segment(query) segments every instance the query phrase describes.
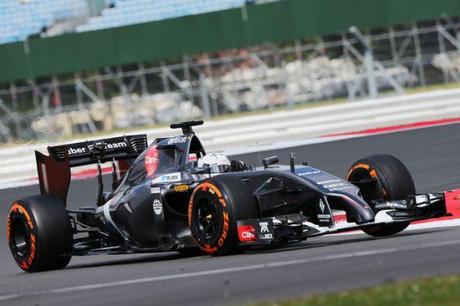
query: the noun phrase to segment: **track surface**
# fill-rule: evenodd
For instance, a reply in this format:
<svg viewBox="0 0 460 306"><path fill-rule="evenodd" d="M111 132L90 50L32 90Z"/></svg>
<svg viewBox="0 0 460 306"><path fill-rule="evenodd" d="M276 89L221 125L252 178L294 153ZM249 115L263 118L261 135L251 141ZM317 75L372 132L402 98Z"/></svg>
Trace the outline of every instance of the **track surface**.
<svg viewBox="0 0 460 306"><path fill-rule="evenodd" d="M243 304L248 302L369 286L381 283L423 276L460 273L460 228L451 228L408 231L387 239L374 239L360 234L316 238L287 249L248 253L243 255L214 258L206 256L190 258L180 258L174 253L146 255L75 257L66 270L32 274L22 273L13 262L4 238L0 239L0 305L34 304L39 305L97 305L101 304L122 305L198 305ZM299 163L305 160L318 167L342 177L353 161L368 155L379 153L392 153L406 164L413 175L419 192L431 192L460 187L460 124L451 125L307 146L243 156L245 160L255 164L261 157L277 153L285 163L290 151L296 152ZM7 211L11 202L18 197L38 192L38 188L34 186L0 191L0 236L5 238L5 227ZM90 203L95 193L93 181L75 182L70 197L75 206Z"/></svg>

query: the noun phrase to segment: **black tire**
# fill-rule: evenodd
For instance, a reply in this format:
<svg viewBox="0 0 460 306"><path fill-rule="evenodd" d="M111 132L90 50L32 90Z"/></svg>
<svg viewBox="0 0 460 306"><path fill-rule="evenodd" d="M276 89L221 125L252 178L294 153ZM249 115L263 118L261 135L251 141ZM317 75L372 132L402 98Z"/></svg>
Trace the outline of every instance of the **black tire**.
<svg viewBox="0 0 460 306"><path fill-rule="evenodd" d="M374 183L360 185L360 190L363 197L372 207L371 200L401 200L405 199L410 195L416 194L415 185L411 176L408 170L400 160L390 155L375 155L360 160L354 163L350 169L347 176L347 180L353 182L358 182L364 180L377 179ZM363 231L370 236L381 237L392 235L404 230L408 226L410 222L400 222L396 223L381 225L363 228Z"/></svg>
<svg viewBox="0 0 460 306"><path fill-rule="evenodd" d="M13 203L9 211L7 226L7 237L10 250L16 262L20 268L27 272L34 272L59 269L64 268L70 262L73 242L72 234L72 230L69 217L63 202L58 197L47 195L37 195L23 198Z"/></svg>
<svg viewBox="0 0 460 306"><path fill-rule="evenodd" d="M230 174L225 174L209 179L203 182L196 187L191 197L189 204L189 224L193 236L202 250L206 253L213 255L223 255L234 254L243 251L239 246L239 241L237 229L237 220L242 219L257 218L259 214L256 200L246 184L241 179Z"/></svg>

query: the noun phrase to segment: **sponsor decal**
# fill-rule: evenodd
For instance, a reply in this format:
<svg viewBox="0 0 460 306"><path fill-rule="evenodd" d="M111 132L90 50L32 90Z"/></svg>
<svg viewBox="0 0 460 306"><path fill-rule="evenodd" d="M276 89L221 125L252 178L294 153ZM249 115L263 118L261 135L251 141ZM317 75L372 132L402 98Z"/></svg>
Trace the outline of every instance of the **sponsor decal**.
<svg viewBox="0 0 460 306"><path fill-rule="evenodd" d="M93 148L95 145L99 145L102 143L100 142L92 144L90 144L79 147L69 147L68 150L68 155L77 155L89 153ZM120 141L118 142L108 143L104 143L105 150L123 149L128 147L128 144L124 141Z"/></svg>
<svg viewBox="0 0 460 306"><path fill-rule="evenodd" d="M68 153L69 157L71 155L82 154L87 153L87 148L83 147L79 147L81 148L68 148Z"/></svg>
<svg viewBox="0 0 460 306"><path fill-rule="evenodd" d="M159 157L160 153L158 149L154 146L150 148L149 148L147 152L144 160L144 164L147 174L147 176L150 176L156 173L157 170L159 165Z"/></svg>
<svg viewBox="0 0 460 306"><path fill-rule="evenodd" d="M112 149L116 149L127 148L128 147L127 143L123 141L119 141L121 142L116 142L110 143L104 142L104 146L106 150L109 149L114 150ZM98 142L93 144L88 144L88 147L91 151L95 145L99 145L103 143L102 142Z"/></svg>
<svg viewBox="0 0 460 306"><path fill-rule="evenodd" d="M267 221L262 221L264 222L259 222L260 234L258 238L260 240L273 240L273 234L270 227L271 223Z"/></svg>
<svg viewBox="0 0 460 306"><path fill-rule="evenodd" d="M270 232L268 226L268 222L259 222L260 230L261 233L265 233Z"/></svg>
<svg viewBox="0 0 460 306"><path fill-rule="evenodd" d="M186 142L187 141L187 137L185 136L178 136L168 139L168 145L177 144L181 144Z"/></svg>
<svg viewBox="0 0 460 306"><path fill-rule="evenodd" d="M319 205L320 209L323 214L325 211L325 207L324 203L320 198Z"/></svg>
<svg viewBox="0 0 460 306"><path fill-rule="evenodd" d="M188 191L189 187L188 185L177 185L173 187L173 190L177 192L184 192Z"/></svg>
<svg viewBox="0 0 460 306"><path fill-rule="evenodd" d="M105 144L105 148L108 149L115 149L126 148L128 146L126 142L122 141L124 142L107 143Z"/></svg>
<svg viewBox="0 0 460 306"><path fill-rule="evenodd" d="M339 179L329 179L331 180L326 180L317 182L317 184L321 185L323 188L328 189L331 191L334 191L346 189L351 189L356 187L354 186L349 184L349 183Z"/></svg>
<svg viewBox="0 0 460 306"><path fill-rule="evenodd" d="M156 194L160 193L160 187L151 187L151 192L152 194Z"/></svg>
<svg viewBox="0 0 460 306"><path fill-rule="evenodd" d="M152 182L153 183L172 183L181 181L181 173L179 172L175 173L172 173L160 176L160 177L155 178Z"/></svg>
<svg viewBox="0 0 460 306"><path fill-rule="evenodd" d="M164 182L173 182L180 181L181 179L181 174L179 173L173 173L169 174L161 176L161 181Z"/></svg>
<svg viewBox="0 0 460 306"><path fill-rule="evenodd" d="M238 227L238 235L239 239L241 242L245 242L256 241L257 239L256 233L255 235L256 230L253 225L241 225L239 226Z"/></svg>
<svg viewBox="0 0 460 306"><path fill-rule="evenodd" d="M392 208L407 209L408 207L405 201L394 201L392 202L388 202L384 203L385 207ZM378 205L381 203L377 204Z"/></svg>
<svg viewBox="0 0 460 306"><path fill-rule="evenodd" d="M323 200L324 199L319 199L319 204L318 204L320 211L317 216L319 222L325 222L330 223L331 219L333 218L330 213L329 208L328 208Z"/></svg>
<svg viewBox="0 0 460 306"><path fill-rule="evenodd" d="M297 174L300 176L306 176L313 175L321 173L321 171L319 170L315 170L313 171L304 172Z"/></svg>
<svg viewBox="0 0 460 306"><path fill-rule="evenodd" d="M163 209L162 202L161 204L160 200L156 199L153 202L153 208L154 212L156 215L160 215L162 213Z"/></svg>
<svg viewBox="0 0 460 306"><path fill-rule="evenodd" d="M259 240L273 240L273 235L272 233L268 233L266 234L262 234L259 236Z"/></svg>

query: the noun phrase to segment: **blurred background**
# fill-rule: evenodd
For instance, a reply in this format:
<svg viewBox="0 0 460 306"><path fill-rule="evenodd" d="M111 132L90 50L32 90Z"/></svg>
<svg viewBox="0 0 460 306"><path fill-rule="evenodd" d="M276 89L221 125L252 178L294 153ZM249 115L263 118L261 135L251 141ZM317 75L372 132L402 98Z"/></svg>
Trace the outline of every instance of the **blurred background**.
<svg viewBox="0 0 460 306"><path fill-rule="evenodd" d="M250 111L288 109L311 102L335 99L357 100L391 94L403 94L410 88L460 82L460 5L459 0L384 0L280 0L276 1L216 0L0 0L0 141L6 143L16 140L53 139L87 133L113 131L141 126L150 126L182 120L205 118Z"/></svg>

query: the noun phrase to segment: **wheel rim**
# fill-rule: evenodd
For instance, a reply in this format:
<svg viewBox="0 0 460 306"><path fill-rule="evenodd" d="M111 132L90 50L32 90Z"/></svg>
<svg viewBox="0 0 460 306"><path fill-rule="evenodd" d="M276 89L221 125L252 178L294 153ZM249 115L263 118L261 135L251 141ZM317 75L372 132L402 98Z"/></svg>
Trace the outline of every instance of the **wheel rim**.
<svg viewBox="0 0 460 306"><path fill-rule="evenodd" d="M360 192L365 201L371 205L373 200L386 200L387 194L378 178L376 181L365 188L360 187ZM374 178L370 175L370 170L360 169L357 169L350 174L348 179L354 181L358 181L362 179L369 180Z"/></svg>
<svg viewBox="0 0 460 306"><path fill-rule="evenodd" d="M28 229L26 223L21 218L15 217L11 223L11 239L10 243L15 253L20 257L27 257L29 250L29 246L30 242Z"/></svg>
<svg viewBox="0 0 460 306"><path fill-rule="evenodd" d="M219 224L218 224L216 207L210 199L206 198L202 198L197 204L197 207L195 219L196 229L198 234L201 239L206 240L211 240L217 236L218 230Z"/></svg>

